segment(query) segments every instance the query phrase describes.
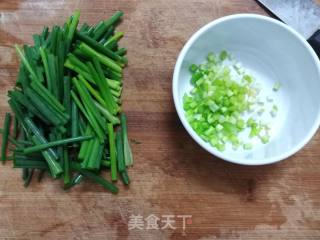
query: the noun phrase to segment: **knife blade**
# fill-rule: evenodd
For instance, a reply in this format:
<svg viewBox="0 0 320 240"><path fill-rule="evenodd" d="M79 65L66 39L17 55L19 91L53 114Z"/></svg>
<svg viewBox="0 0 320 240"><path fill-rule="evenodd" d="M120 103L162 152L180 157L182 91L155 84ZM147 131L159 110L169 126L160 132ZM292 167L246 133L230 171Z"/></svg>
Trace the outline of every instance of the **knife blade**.
<svg viewBox="0 0 320 240"><path fill-rule="evenodd" d="M309 43L314 49L320 58L320 1L310 0L256 0L259 2L268 10L281 20L293 28L301 34Z"/></svg>

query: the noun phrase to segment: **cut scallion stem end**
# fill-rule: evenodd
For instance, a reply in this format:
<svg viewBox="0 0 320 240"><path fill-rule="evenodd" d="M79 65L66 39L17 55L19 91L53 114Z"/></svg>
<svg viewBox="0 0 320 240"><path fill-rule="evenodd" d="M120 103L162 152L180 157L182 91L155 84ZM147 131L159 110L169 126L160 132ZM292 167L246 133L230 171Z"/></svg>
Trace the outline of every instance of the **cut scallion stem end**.
<svg viewBox="0 0 320 240"><path fill-rule="evenodd" d="M64 190L68 190L78 184L82 182L83 178L83 175L81 174L77 174L69 183L64 185Z"/></svg>

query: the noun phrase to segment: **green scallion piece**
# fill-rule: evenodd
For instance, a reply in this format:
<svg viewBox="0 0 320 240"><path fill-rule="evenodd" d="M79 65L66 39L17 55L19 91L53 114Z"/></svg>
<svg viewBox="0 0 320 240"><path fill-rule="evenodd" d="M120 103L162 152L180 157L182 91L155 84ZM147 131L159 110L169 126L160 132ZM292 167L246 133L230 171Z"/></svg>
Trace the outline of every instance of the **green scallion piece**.
<svg viewBox="0 0 320 240"><path fill-rule="evenodd" d="M92 148L90 152L90 156L87 163L86 168L86 169L93 170L97 170L99 169L102 156L103 148L101 144L100 144L98 140L95 140L92 146Z"/></svg>
<svg viewBox="0 0 320 240"><path fill-rule="evenodd" d="M68 150L69 149L65 148L63 150L63 169L64 167L63 174L63 179L64 185L68 185L70 182L70 162Z"/></svg>
<svg viewBox="0 0 320 240"><path fill-rule="evenodd" d="M71 137L73 138L78 137L79 133L79 113L78 108L75 102L73 100L71 103ZM75 147L75 144L74 145Z"/></svg>
<svg viewBox="0 0 320 240"><path fill-rule="evenodd" d="M87 44L95 50L100 53L116 61L118 61L122 62L123 60L123 58L118 55L114 52L110 50L101 44L83 33L77 32L76 34L77 38Z"/></svg>
<svg viewBox="0 0 320 240"><path fill-rule="evenodd" d="M26 178L24 183L24 187L27 188L31 182L33 176L34 170L35 169L31 169L28 174L27 178Z"/></svg>
<svg viewBox="0 0 320 240"><path fill-rule="evenodd" d="M88 144L89 146L90 141L86 140L88 141L83 141L81 145L80 150L78 156L78 157L80 160L84 160L86 152L87 152ZM89 124L86 128L85 133L87 135L91 134L92 132L92 130Z"/></svg>
<svg viewBox="0 0 320 240"><path fill-rule="evenodd" d="M106 119L111 123L115 125L120 123L120 122L119 118L113 115L105 108L97 102L94 102L97 107Z"/></svg>
<svg viewBox="0 0 320 240"><path fill-rule="evenodd" d="M125 48L121 48L115 52L116 54L120 56L124 56L127 52L127 49Z"/></svg>
<svg viewBox="0 0 320 240"><path fill-rule="evenodd" d="M117 179L117 165L116 152L115 139L113 125L110 123L107 124L108 132L109 145L110 151L111 169L111 177L112 181L116 181Z"/></svg>
<svg viewBox="0 0 320 240"><path fill-rule="evenodd" d="M118 108L115 102L112 97L111 90L110 92L109 84L105 84L105 79L100 63L95 58L93 61L95 69L90 65L89 64L89 69L91 66L91 74L96 77L94 79L97 85L98 86L104 100L108 109L108 111L114 114L118 112L119 109Z"/></svg>
<svg viewBox="0 0 320 240"><path fill-rule="evenodd" d="M26 108L32 114L36 116L49 126L50 122L41 112L40 112L28 98L28 97L21 92L19 91L9 91L8 96L12 99L13 99L20 104ZM29 88L26 88L25 91L28 91Z"/></svg>
<svg viewBox="0 0 320 240"><path fill-rule="evenodd" d="M124 151L123 147L122 135L120 131L119 130L116 134L116 141L117 157L118 169L122 177L123 183L126 185L128 185L130 181L128 175L127 176L127 171L125 162L124 157Z"/></svg>
<svg viewBox="0 0 320 240"><path fill-rule="evenodd" d="M92 48L87 45L88 44L82 43L79 46L79 50L84 54L89 57L93 59L96 59L103 64L116 72L121 73L122 71L122 70L121 66L120 66L110 58L106 56L99 53Z"/></svg>
<svg viewBox="0 0 320 240"><path fill-rule="evenodd" d="M69 184L64 185L64 190L68 190L78 184L81 183L82 179L83 181L83 175L78 173L77 175L76 173L76 177L75 175Z"/></svg>
<svg viewBox="0 0 320 240"><path fill-rule="evenodd" d="M25 154L30 154L36 152L37 152L50 148L68 144L77 142L81 142L89 140L93 138L93 136L79 136L79 137L63 139L50 142L43 144L38 145L30 147L24 148L22 152Z"/></svg>
<svg viewBox="0 0 320 240"><path fill-rule="evenodd" d="M18 119L14 116L13 126L13 130L12 135L14 139L17 137L19 130L19 124Z"/></svg>
<svg viewBox="0 0 320 240"><path fill-rule="evenodd" d="M13 167L16 168L34 169L49 169L48 166L48 165L45 161L41 161L33 160L32 158L28 159L19 159L17 156L13 161Z"/></svg>
<svg viewBox="0 0 320 240"><path fill-rule="evenodd" d="M124 35L124 33L122 32L116 32L113 36L108 39L108 40L103 46L107 48L111 49L112 45L120 40Z"/></svg>
<svg viewBox="0 0 320 240"><path fill-rule="evenodd" d="M30 64L23 53L21 49L18 45L15 45L15 48L22 62L31 75L32 79L39 81L38 77L35 72L32 68Z"/></svg>
<svg viewBox="0 0 320 240"><path fill-rule="evenodd" d="M102 134L101 130L93 117L89 115L82 104L80 100L77 96L73 91L71 91L71 95L73 99L82 113L88 121L93 128L95 128L95 132L99 135L100 135L100 138L103 142L103 132Z"/></svg>
<svg viewBox="0 0 320 240"><path fill-rule="evenodd" d="M72 65L76 66L84 72L88 73L89 71L89 70L86 64L79 59L78 57L71 53L70 52L67 56L67 61L65 62L69 61ZM79 72L77 73L81 74L81 72Z"/></svg>
<svg viewBox="0 0 320 240"><path fill-rule="evenodd" d="M63 171L61 167L57 161L53 158L48 150L43 150L42 152L43 156L46 160L48 164L50 171L51 175L52 173L53 178L57 178L61 175ZM33 136L32 139L35 144L40 145L41 143L41 142L38 137Z"/></svg>
<svg viewBox="0 0 320 240"><path fill-rule="evenodd" d="M47 86L49 91L51 92L52 90L52 82L50 73L49 68L48 61L48 57L46 49L45 49L41 47L40 46L39 50L42 61L44 68L46 79Z"/></svg>
<svg viewBox="0 0 320 240"><path fill-rule="evenodd" d="M57 126L64 124L67 120L58 112L50 106L46 104L45 103L37 93L30 88L29 88L24 91L32 103L40 113L54 125Z"/></svg>
<svg viewBox="0 0 320 240"><path fill-rule="evenodd" d="M110 26L104 35L99 42L99 43L103 44L113 35L115 28L116 27L112 26L111 27Z"/></svg>
<svg viewBox="0 0 320 240"><path fill-rule="evenodd" d="M104 137L102 131L106 128L103 126L104 122L104 121L102 117L94 104L92 99L87 90L82 84L82 83L75 78L73 78L73 82L76 87L81 98L89 119L88 119L91 123L94 130L97 134L101 142L103 142Z"/></svg>
<svg viewBox="0 0 320 240"><path fill-rule="evenodd" d="M79 164L72 162L72 167L75 171L79 172L85 176L86 177L92 180L101 185L106 189L112 192L113 193L118 193L118 188L114 185L106 180L100 176L90 171L82 169L81 168Z"/></svg>
<svg viewBox="0 0 320 240"><path fill-rule="evenodd" d="M98 102L104 106L106 106L106 103L105 102L98 91L93 88L87 80L86 82L86 80L82 75L78 75L78 77L79 79L88 90L91 94L92 95L93 95Z"/></svg>
<svg viewBox="0 0 320 240"><path fill-rule="evenodd" d="M6 113L5 118L3 130L2 137L1 155L1 160L3 164L6 160L6 154L8 142L9 130L10 132L11 115L10 113Z"/></svg>
<svg viewBox="0 0 320 240"><path fill-rule="evenodd" d="M46 88L40 83L33 81L32 81L30 85L31 87L37 94L41 96L46 103L55 109L60 112L65 112L65 109L63 105L59 102L55 96L50 93L47 88Z"/></svg>
<svg viewBox="0 0 320 240"><path fill-rule="evenodd" d="M124 157L126 165L126 166L130 166L133 165L133 158L131 149L129 143L127 132L127 118L125 114L123 113L122 113L120 118L121 124L121 129L123 145L124 153Z"/></svg>
<svg viewBox="0 0 320 240"><path fill-rule="evenodd" d="M60 26L44 27L42 33L33 35L33 45L15 46L20 61L18 74L14 88L8 92L8 101L14 116L13 132L10 136L10 113L6 114L4 125L0 130L2 136L1 161L13 160L13 168L22 168L24 186L29 187L35 171L39 173L38 181L40 181L44 173L48 171L50 178L60 178L63 182L63 188L66 190L78 184L85 178L89 178L114 193L118 193L118 188L100 176L101 171L110 171L112 181L117 181L118 173L125 186L130 182L126 167L125 150L126 146L122 130L116 134L115 129L124 124L120 121L123 69L127 63L126 50L118 45L119 41L123 36L124 32L114 31L123 13L119 10L110 18L91 26L85 23L78 29L80 14L78 10Z"/></svg>
<svg viewBox="0 0 320 240"><path fill-rule="evenodd" d="M96 140L98 139L94 139L90 140L85 151L84 156L83 163L82 161L81 167L84 169L88 169L88 164L90 159L93 154L92 154L94 151L94 147L96 146L94 146L96 142L98 143L100 142Z"/></svg>
<svg viewBox="0 0 320 240"><path fill-rule="evenodd" d="M16 146L20 146L25 144L25 142L20 141L16 140L12 135L11 137L8 133L8 141L9 141ZM0 134L3 134L4 133L3 129L0 128ZM31 142L26 142L29 143Z"/></svg>
<svg viewBox="0 0 320 240"><path fill-rule="evenodd" d="M117 11L113 16L103 22L103 24L93 32L93 39L98 40L101 38L108 29L109 28L117 22L123 16L123 12L119 11Z"/></svg>
<svg viewBox="0 0 320 240"><path fill-rule="evenodd" d="M119 98L121 95L122 87L120 90L116 90L112 89L110 91L113 96L117 98Z"/></svg>
<svg viewBox="0 0 320 240"><path fill-rule="evenodd" d="M67 50L69 50L70 44L72 41L78 25L80 16L80 11L78 10L74 12L69 28L67 36L68 43Z"/></svg>
<svg viewBox="0 0 320 240"><path fill-rule="evenodd" d="M107 160L102 160L101 163L101 165L105 167L110 168L111 164L111 162Z"/></svg>

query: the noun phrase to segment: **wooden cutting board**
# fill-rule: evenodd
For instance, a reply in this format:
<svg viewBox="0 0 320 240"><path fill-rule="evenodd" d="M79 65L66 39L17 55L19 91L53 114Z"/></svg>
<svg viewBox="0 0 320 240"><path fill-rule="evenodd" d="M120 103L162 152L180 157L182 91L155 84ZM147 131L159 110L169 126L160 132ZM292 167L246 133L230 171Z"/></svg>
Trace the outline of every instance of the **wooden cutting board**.
<svg viewBox="0 0 320 240"><path fill-rule="evenodd" d="M275 165L258 167L247 167L230 164L215 158L203 150L189 137L179 121L174 108L171 93L171 81L174 64L180 50L192 33L205 24L221 16L245 12L266 14L254 0L167 0L151 1L135 0L125 1L89 0L57 0L53 1L33 0L24 1L14 0L0 0L0 122L3 123L3 117L8 108L6 100L6 92L12 87L16 77L18 62L12 44L31 43L31 35L40 31L43 25L61 24L76 9L81 9L81 22L94 23L109 16L118 8L126 13L120 28L126 35L121 44L128 48L129 66L125 71L123 107L128 115L130 137L135 159L135 165L129 172L133 182L128 189L120 186L120 193L114 196L97 185L85 182L68 192L62 191L60 182L45 178L43 182L37 183L36 178L26 190L21 183L21 170L11 168L10 161L0 168L0 239L146 239L260 239L320 239L320 143L319 134L299 153L287 160ZM150 229L152 216L163 229ZM193 215L186 222L186 227L183 231L182 219L180 215ZM165 225L167 218L172 221L173 229ZM133 225L133 220L144 220L138 225Z"/></svg>

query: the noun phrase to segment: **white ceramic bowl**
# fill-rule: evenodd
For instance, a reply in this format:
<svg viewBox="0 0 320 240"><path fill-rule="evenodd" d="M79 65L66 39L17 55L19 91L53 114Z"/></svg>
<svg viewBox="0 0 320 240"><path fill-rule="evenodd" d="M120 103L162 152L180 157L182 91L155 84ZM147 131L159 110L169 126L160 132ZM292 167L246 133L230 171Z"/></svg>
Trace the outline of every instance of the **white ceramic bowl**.
<svg viewBox="0 0 320 240"><path fill-rule="evenodd" d="M318 57L306 41L293 29L277 20L256 14L237 14L218 19L206 25L196 32L184 46L176 62L173 79L173 96L176 109L182 123L188 132L197 143L209 152L222 159L235 163L247 165L258 165L274 163L289 157L301 149L312 137L318 129L320 122L320 65ZM186 120L183 105L183 95L191 89L189 67L193 63L198 64L204 62L208 52L218 53L225 49L235 57L242 65L250 73L262 84L262 91L272 91L272 87L275 82L280 81L282 86L274 97L279 109L278 115L273 123L270 141L268 144L257 144L250 150L235 150L230 149L220 152L199 137Z"/></svg>

